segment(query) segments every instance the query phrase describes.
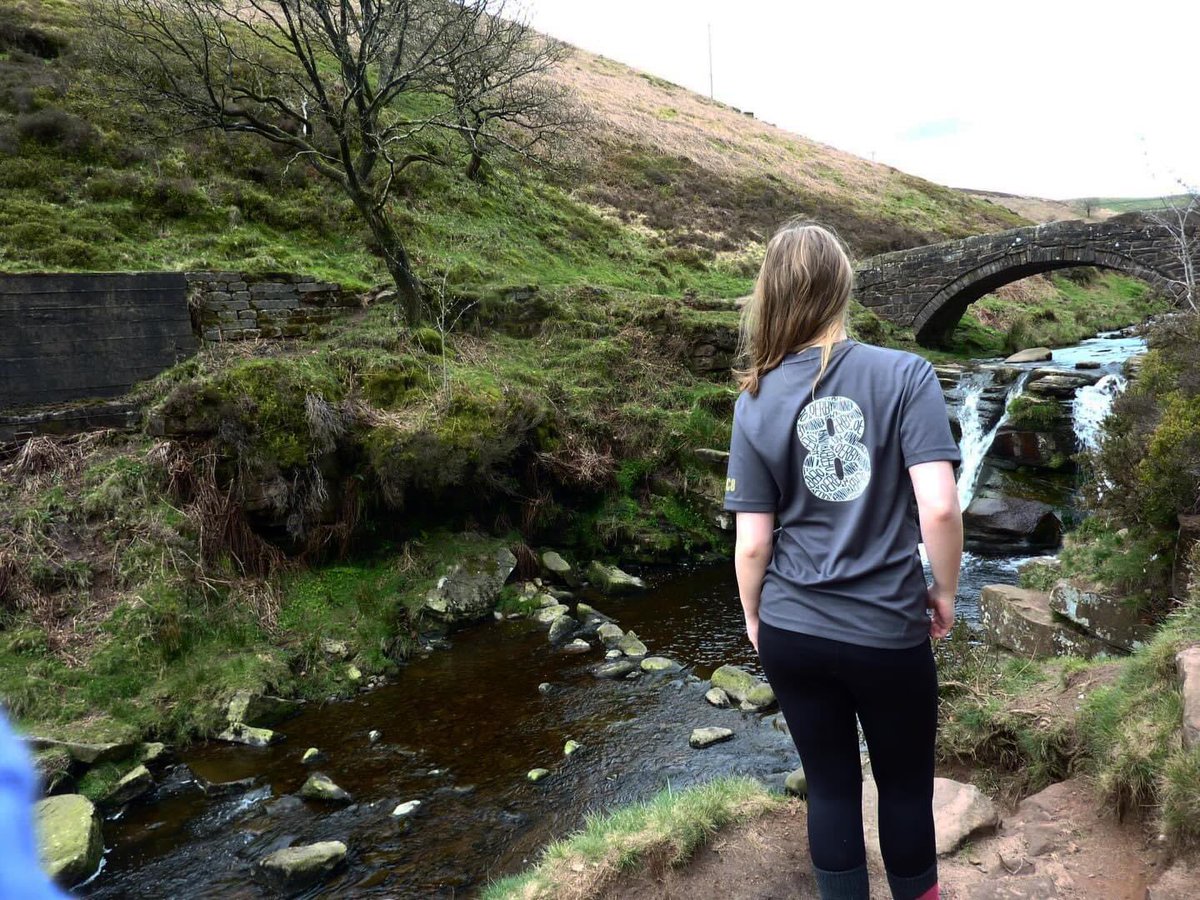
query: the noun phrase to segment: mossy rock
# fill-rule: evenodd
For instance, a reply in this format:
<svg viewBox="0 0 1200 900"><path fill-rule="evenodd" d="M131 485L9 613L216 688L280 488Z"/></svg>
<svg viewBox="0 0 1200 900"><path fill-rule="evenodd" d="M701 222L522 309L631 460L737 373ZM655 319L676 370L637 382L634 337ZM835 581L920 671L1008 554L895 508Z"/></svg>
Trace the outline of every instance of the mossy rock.
<svg viewBox="0 0 1200 900"><path fill-rule="evenodd" d="M48 797L38 802L35 809L40 857L45 871L53 880L66 887L73 886L93 874L99 865L104 850L100 819L92 802L78 793Z"/></svg>

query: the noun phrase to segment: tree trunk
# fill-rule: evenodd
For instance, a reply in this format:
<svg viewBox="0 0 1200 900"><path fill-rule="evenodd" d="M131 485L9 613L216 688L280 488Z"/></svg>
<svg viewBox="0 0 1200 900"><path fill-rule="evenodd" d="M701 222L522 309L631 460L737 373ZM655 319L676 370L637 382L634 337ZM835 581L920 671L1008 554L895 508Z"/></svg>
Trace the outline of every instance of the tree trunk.
<svg viewBox="0 0 1200 900"><path fill-rule="evenodd" d="M476 149L473 150L465 173L468 180L477 182L480 178L482 164L484 159L482 151Z"/></svg>
<svg viewBox="0 0 1200 900"><path fill-rule="evenodd" d="M423 319L421 292L421 282L412 271L410 258L386 211L375 207L371 200L367 199L362 202L356 202L384 256L385 264L396 287L405 323L411 326L419 324Z"/></svg>

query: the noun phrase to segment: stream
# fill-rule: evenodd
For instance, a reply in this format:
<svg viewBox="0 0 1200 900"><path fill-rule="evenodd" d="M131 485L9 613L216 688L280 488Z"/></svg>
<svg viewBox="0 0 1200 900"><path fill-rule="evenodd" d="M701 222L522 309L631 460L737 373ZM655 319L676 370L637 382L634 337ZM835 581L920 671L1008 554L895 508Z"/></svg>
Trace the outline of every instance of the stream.
<svg viewBox="0 0 1200 900"><path fill-rule="evenodd" d="M349 865L308 896L461 897L473 894L488 881L526 868L547 842L581 827L589 813L647 798L665 786L677 789L729 774L750 774L778 787L798 762L790 738L774 726L774 717L713 707L703 700L709 673L723 663L740 665L762 675L745 633L730 563L643 571L649 590L633 596L606 599L585 589L577 595L644 639L652 654L672 657L688 667L683 675L647 675L633 682L598 680L590 672L600 653L569 655L548 645L545 630L525 619L497 621L451 635L452 648L418 653L392 683L347 701L313 706L279 726L287 740L262 750L213 742L188 748L161 782L154 803L133 804L105 823L106 857L100 873L79 891L87 897L197 897L254 898L271 896L253 877L254 861L288 844L340 839L350 848ZM1028 371L999 387L986 361L966 371L947 396L958 411L964 455L959 495L968 502L1005 409L993 399L991 416L980 399L989 393L1000 402L1023 387ZM1019 368L1072 368L1076 362L1100 363L1104 378L1076 393L1073 405L1078 443L1089 446L1122 383L1120 363L1145 347L1139 338L1102 336L1056 352L1053 363ZM988 583L1015 583L1022 557L966 555L959 593L959 617L977 623L979 590ZM354 802L338 808L302 801L294 795L311 771L299 758L312 745L329 756L318 768L352 794ZM693 727L723 725L735 731L735 739L698 752L687 745ZM397 803L416 799L422 806L402 826L389 815ZM250 780L227 789L224 797L204 793L193 775L213 784ZM525 779L526 771L541 766L551 774L536 784ZM577 740L582 748L568 758L562 754L565 740ZM383 735L375 744L367 736L374 729Z"/></svg>

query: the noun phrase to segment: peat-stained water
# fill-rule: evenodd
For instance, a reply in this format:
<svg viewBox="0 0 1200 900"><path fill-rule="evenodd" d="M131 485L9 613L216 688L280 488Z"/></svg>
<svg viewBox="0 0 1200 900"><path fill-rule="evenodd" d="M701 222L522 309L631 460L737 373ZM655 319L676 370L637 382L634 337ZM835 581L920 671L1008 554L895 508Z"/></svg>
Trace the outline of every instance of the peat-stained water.
<svg viewBox="0 0 1200 900"><path fill-rule="evenodd" d="M603 650L572 657L549 647L544 629L521 620L483 624L452 635L453 647L412 661L392 684L349 701L314 707L279 726L288 739L265 750L209 743L185 752L182 760L198 775L214 783L257 777L256 791L212 801L193 789L156 803L131 807L119 821L106 823L107 866L86 892L94 897L265 897L252 879L252 862L284 844L343 839L350 849L350 867L322 889L333 896L465 897L491 878L521 870L543 844L582 825L587 812L643 799L667 785L679 788L725 774L752 774L778 783L797 762L790 740L757 715L713 708L702 699L707 684L681 675L616 682L597 680L590 672ZM707 672L724 661L754 665L754 655L743 633L729 564L679 573L657 572L650 592L622 599L591 598L600 609L643 636L651 650ZM340 808L293 799L310 770L299 759L309 745L325 751L330 761L317 767L354 796L354 806ZM697 752L687 745L692 727L723 724L737 733L732 741ZM404 830L389 817L396 803L413 799L423 804ZM524 777L533 767L546 767L552 774L537 784ZM583 747L568 759L561 750L569 738ZM371 729L383 732L379 744L368 743ZM537 690L542 681L553 685L548 695Z"/></svg>

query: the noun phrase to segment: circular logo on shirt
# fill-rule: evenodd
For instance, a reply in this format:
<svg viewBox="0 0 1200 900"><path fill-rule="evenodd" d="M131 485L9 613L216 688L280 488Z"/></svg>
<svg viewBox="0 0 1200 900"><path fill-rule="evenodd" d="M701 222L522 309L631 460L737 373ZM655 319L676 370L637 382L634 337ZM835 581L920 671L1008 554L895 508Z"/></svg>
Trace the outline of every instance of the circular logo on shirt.
<svg viewBox="0 0 1200 900"><path fill-rule="evenodd" d="M858 498L866 490L871 478L870 457L867 448L861 441L865 428L865 418L859 406L851 399L840 396L831 396L818 399L808 404L797 419L796 428L798 439L808 452L803 464L803 475L806 486L814 496L827 501L844 502Z"/></svg>

